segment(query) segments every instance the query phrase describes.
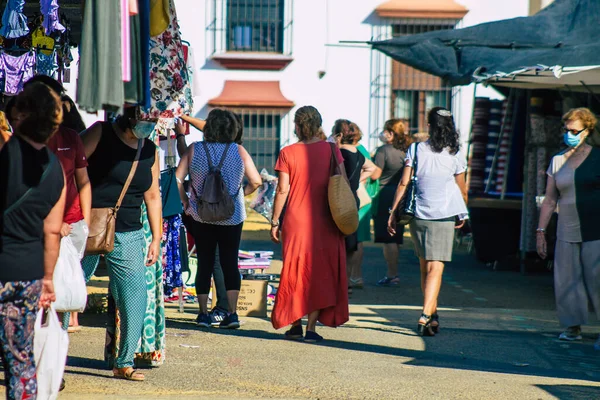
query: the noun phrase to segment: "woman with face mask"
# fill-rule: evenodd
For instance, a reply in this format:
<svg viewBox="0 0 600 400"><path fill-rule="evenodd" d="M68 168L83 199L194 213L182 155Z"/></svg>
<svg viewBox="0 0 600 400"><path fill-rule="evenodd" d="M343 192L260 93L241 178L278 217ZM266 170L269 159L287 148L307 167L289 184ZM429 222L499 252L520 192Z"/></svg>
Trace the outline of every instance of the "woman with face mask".
<svg viewBox="0 0 600 400"><path fill-rule="evenodd" d="M162 207L159 186L159 165L156 147L148 138L154 129L154 122L137 121L135 108L126 108L124 114L112 122L98 122L81 134L88 162L88 172L92 188L92 208L111 208L116 206L124 185L128 178L140 146L142 146L137 167L117 213L114 246L114 250L104 256L108 268L110 289L120 316L120 340L117 357L114 361L113 372L116 378L139 381L144 380L144 376L133 369L135 353L142 334L147 303L146 268L154 265L161 253L160 243L161 239ZM146 254L146 243L141 218L142 202L146 205L152 236L152 240ZM100 256L85 256L82 263L87 280L93 275L98 264Z"/></svg>
<svg viewBox="0 0 600 400"><path fill-rule="evenodd" d="M556 302L559 321L566 330L559 336L560 340L572 341L581 340L581 325L586 324L588 320L588 298L591 302L599 318L600 314L600 214L597 209L600 202L600 142L596 128L597 119L588 108L578 108L569 111L563 118L564 132L563 139L568 148L553 158L547 172L548 178L545 198L541 210L537 232L537 251L542 260L547 257L546 229L552 215L558 207L558 221L554 263L554 278ZM600 336L594 346L596 350L600 350Z"/></svg>

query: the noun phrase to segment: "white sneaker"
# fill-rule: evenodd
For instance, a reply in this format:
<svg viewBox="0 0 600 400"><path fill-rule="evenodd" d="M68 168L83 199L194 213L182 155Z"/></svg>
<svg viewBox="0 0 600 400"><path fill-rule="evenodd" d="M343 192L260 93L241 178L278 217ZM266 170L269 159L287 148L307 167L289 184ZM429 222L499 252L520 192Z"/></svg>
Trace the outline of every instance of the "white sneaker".
<svg viewBox="0 0 600 400"><path fill-rule="evenodd" d="M573 341L582 340L581 332L581 328L578 326L568 327L559 337L559 340L569 341Z"/></svg>

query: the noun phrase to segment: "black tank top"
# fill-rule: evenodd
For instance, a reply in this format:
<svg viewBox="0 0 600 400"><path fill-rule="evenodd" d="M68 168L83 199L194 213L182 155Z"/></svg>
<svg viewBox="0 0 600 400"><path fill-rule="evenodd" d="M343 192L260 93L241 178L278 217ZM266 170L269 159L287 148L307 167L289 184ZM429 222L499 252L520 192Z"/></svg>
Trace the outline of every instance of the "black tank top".
<svg viewBox="0 0 600 400"><path fill-rule="evenodd" d="M88 173L92 188L92 208L115 207L120 194L130 172L137 150L126 145L117 135L110 122L102 123L102 135L95 151L88 159ZM138 230L142 228L141 219L141 208L144 193L152 186L152 167L155 161L156 146L150 140L145 139L137 170L119 209L116 222L116 232L129 232Z"/></svg>
<svg viewBox="0 0 600 400"><path fill-rule="evenodd" d="M5 144L0 154L0 169L2 176L0 183L0 215L3 219L0 223L1 236L0 245L0 282L21 281L30 281L44 278L44 238L43 234L44 220L59 200L64 184L63 172L57 157L46 148L37 150L19 137L14 137Z"/></svg>
<svg viewBox="0 0 600 400"><path fill-rule="evenodd" d="M360 177L362 168L365 162L365 158L358 150L354 153L346 149L341 148L341 152L344 159L344 165L349 181L352 192L358 205L359 203L357 192L360 182Z"/></svg>

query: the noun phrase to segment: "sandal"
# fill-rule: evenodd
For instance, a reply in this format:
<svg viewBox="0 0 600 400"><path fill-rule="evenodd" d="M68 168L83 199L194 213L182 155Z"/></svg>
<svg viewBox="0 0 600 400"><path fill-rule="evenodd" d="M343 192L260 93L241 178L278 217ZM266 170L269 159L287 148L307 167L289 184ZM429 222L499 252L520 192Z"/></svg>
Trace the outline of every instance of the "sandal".
<svg viewBox="0 0 600 400"><path fill-rule="evenodd" d="M439 333L440 327L439 319L439 315L436 312L431 315L431 328L434 333Z"/></svg>
<svg viewBox="0 0 600 400"><path fill-rule="evenodd" d="M113 373L115 378L119 379L123 379L133 381L144 381L146 377L142 374L137 372L134 368L130 367L125 367L127 368L117 368L113 369Z"/></svg>
<svg viewBox="0 0 600 400"><path fill-rule="evenodd" d="M361 278L355 278L357 279L350 278L349 281L349 287L357 289L363 289L364 285L363 279Z"/></svg>
<svg viewBox="0 0 600 400"><path fill-rule="evenodd" d="M69 326L67 330L68 333L77 333L82 331L82 328L79 324L78 326Z"/></svg>
<svg viewBox="0 0 600 400"><path fill-rule="evenodd" d="M432 316L431 315L421 314L421 316L418 325L417 332L419 336L435 336L435 334L432 329L431 324L432 320ZM425 323L422 323L421 320L425 320Z"/></svg>

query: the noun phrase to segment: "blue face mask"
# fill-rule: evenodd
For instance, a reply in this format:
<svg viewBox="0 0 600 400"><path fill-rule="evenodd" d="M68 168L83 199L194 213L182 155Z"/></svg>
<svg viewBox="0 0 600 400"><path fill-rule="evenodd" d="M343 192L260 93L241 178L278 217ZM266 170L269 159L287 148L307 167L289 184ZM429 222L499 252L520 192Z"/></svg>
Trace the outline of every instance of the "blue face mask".
<svg viewBox="0 0 600 400"><path fill-rule="evenodd" d="M145 121L138 121L136 124L132 129L135 136L139 139L145 139L149 137L151 135L155 128L156 124L155 122Z"/></svg>
<svg viewBox="0 0 600 400"><path fill-rule="evenodd" d="M576 147L580 144L581 138L580 140L580 135L573 135L573 134L569 132L565 132L563 136L563 139L565 144L570 147Z"/></svg>

